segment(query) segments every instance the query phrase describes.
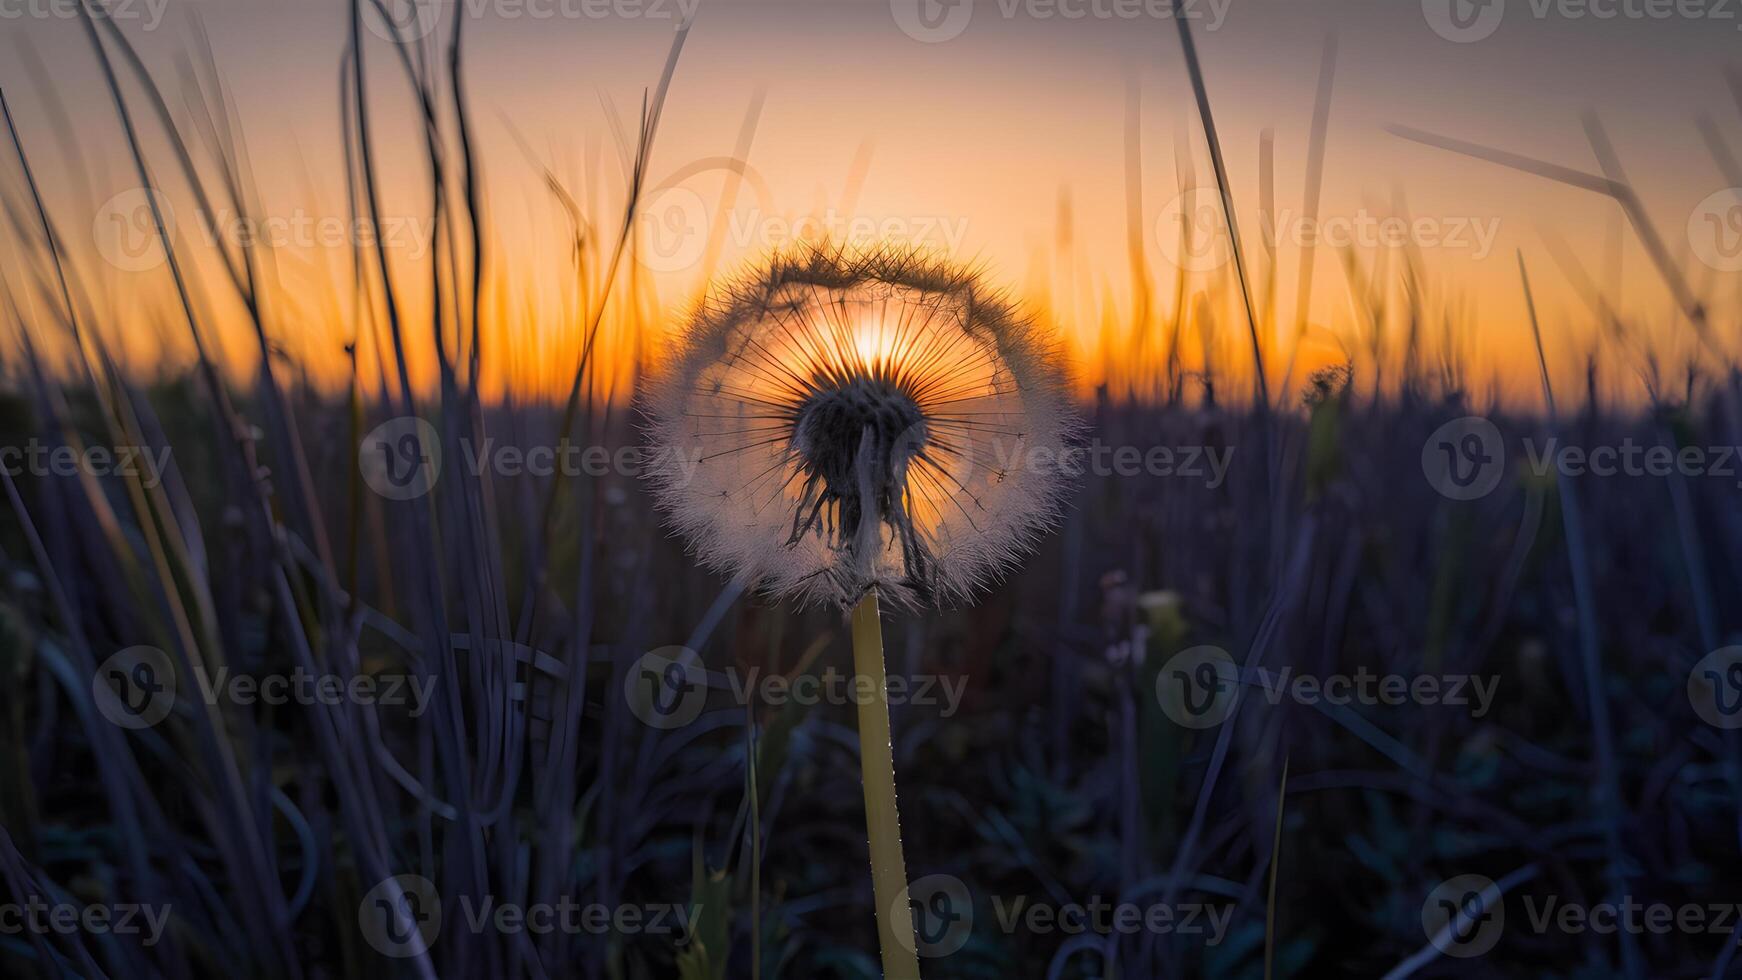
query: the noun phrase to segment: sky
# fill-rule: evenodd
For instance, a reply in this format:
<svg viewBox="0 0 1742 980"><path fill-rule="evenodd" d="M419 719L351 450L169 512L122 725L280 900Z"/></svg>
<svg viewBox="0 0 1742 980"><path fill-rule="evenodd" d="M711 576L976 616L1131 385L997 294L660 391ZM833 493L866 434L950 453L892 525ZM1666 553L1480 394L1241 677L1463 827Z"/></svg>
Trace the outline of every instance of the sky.
<svg viewBox="0 0 1742 980"><path fill-rule="evenodd" d="M1171 315L1177 277L1210 296L1230 362L1244 326L1225 253L1212 237L1180 250L1181 216L1216 217L1204 139L1172 16L1180 2L1198 43L1240 227L1277 323L1265 326L1278 351L1291 347L1301 248L1316 229L1305 217L1309 132L1326 38L1336 38L1336 58L1305 361L1336 361L1374 331L1350 286L1341 246L1401 310L1400 240L1421 257L1433 308L1457 311L1448 339L1502 395L1529 398L1535 369L1518 270L1522 255L1539 295L1549 356L1558 375L1572 378L1599 332L1563 267L1570 255L1654 351L1671 360L1697 352L1688 324L1613 202L1597 194L1399 138L1386 126L1403 124L1589 172L1600 171L1582 116L1595 112L1679 269L1708 301L1721 335L1736 308L1742 204L1700 132L1703 116L1726 145L1742 148L1742 116L1726 80L1742 30L1742 0L797 0L391 0L409 29L437 40L465 21L468 103L475 118L505 320L499 351L519 365L503 383L549 387L572 361L575 331L558 298L565 287L566 221L544 182L546 169L571 192L605 241L615 235L624 189L624 145L685 15L694 14L653 148L634 279L652 297L645 323L614 339L617 352L654 349L706 284L799 235L905 241L948 252L1048 310L1092 375L1107 360L1106 321L1131 318L1143 278L1161 315ZM111 14L171 93L202 29L231 98L272 233L281 239L286 300L273 332L319 376L343 371L348 302L329 285L347 266L339 85L349 14L341 0L117 0ZM117 337L137 359L186 347L146 297L169 298L162 266L110 261L140 187L71 0L0 0L4 51L31 48L51 83L47 92L22 58L0 58L0 79L54 210L99 253L85 268L107 282ZM427 180L413 105L373 11L367 56L384 179L384 238L408 280L432 252ZM152 172L192 255L234 230L231 214L204 215L164 163ZM250 337L211 275L202 281L225 348L244 361ZM1274 206L1265 220L1259 150L1267 132L1274 143ZM1276 286L1269 291L1265 227L1275 227ZM725 165L749 135L740 182ZM6 159L0 177L15 192L17 164ZM1132 240L1142 245L1143 272L1133 274ZM25 262L10 239L0 261Z"/></svg>

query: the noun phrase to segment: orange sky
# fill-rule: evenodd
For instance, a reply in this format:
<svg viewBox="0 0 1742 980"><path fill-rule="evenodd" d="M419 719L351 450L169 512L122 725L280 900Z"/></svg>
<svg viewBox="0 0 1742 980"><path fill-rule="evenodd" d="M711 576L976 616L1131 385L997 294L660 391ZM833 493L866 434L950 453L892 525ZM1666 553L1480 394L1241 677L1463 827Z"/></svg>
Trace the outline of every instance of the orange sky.
<svg viewBox="0 0 1742 980"><path fill-rule="evenodd" d="M960 35L929 44L902 33L902 0L773 4L712 0L702 6L677 71L653 156L640 262L630 267L648 322L608 319L606 358L617 366L658 347L660 333L701 288L711 241L727 271L796 235L912 240L974 262L1039 304L1068 332L1091 380L1102 361L1103 321L1129 322L1134 304L1127 221L1126 110L1136 92L1142 155L1138 233L1160 322L1171 316L1177 269L1186 266L1190 291L1211 290L1227 367L1248 356L1224 264L1176 252L1180 158L1206 182L1209 166L1171 22L1071 0L979 0ZM1444 40L1418 2L1201 2L1196 29L1249 250L1260 259L1259 133L1274 132L1280 321L1294 310L1307 138L1323 36L1334 29L1341 42L1321 210L1326 238L1350 243L1366 271L1387 267L1391 310L1403 302L1385 221L1404 207L1429 280L1430 315L1456 300L1462 311L1455 340L1478 380L1495 377L1507 398L1529 400L1536 384L1515 253L1529 261L1558 378L1570 385L1595 333L1543 238L1558 238L1668 360L1693 351L1689 331L1613 205L1593 194L1400 140L1381 128L1396 121L1595 171L1579 113L1597 108L1668 246L1727 330L1738 278L1727 266L1730 199L1695 122L1708 114L1728 142L1742 146L1742 127L1722 74L1735 23L1543 17L1520 0L1494 35L1471 44ZM541 180L546 165L569 187L605 242L615 235L624 190L623 153L611 116L632 133L643 90L654 85L672 36L677 0L463 0L436 10L436 37L463 15L471 42L469 84L487 186L493 257L487 334L494 384L530 394L564 389L577 346L565 218ZM338 64L347 16L339 2L169 2L156 22L144 1L119 21L162 79L174 79L197 13L232 91L279 261L280 288L268 311L273 337L322 381L343 378L343 343L354 333L338 124ZM31 45L52 69L59 110L18 62L0 65L0 77L82 273L102 285L104 325L137 364L186 354L163 268L111 257L139 200L115 119L75 21L0 19L0 30ZM425 309L432 239L416 118L383 43L372 40L370 56L389 251L413 324ZM252 342L211 261L214 235L236 235L230 214L202 215L154 138L155 177L177 218L177 247L197 259L202 306L235 363L246 364ZM1370 333L1334 249L1319 248L1306 359L1321 362ZM725 171L751 106L760 103L743 181L732 210L724 212ZM65 117L84 157L81 175L49 122ZM11 237L2 260L23 262Z"/></svg>

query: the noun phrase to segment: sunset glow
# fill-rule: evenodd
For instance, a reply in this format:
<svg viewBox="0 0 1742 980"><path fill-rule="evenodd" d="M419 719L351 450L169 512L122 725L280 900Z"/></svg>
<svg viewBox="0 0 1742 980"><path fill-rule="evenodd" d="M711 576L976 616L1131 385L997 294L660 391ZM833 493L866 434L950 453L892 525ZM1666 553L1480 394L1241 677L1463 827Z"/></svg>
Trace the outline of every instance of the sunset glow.
<svg viewBox="0 0 1742 980"><path fill-rule="evenodd" d="M1253 364L1241 301L1185 79L1160 29L990 19L950 45L916 45L886 20L868 32L861 58L894 57L912 70L883 75L877 104L841 113L855 84L814 70L817 53L779 44L780 57L742 57L769 18L876 18L847 5L740 4L712 9L674 77L624 264L598 313L633 149L619 129L657 79L672 22L619 24L608 45L583 19L476 21L470 95L488 211L479 330L484 388L492 397L561 398L572 380L593 314L602 316L595 355L606 394L623 398L712 277L800 241L902 241L982 264L1010 283L1067 339L1084 393L1103 381L1138 394L1167 361L1250 385ZM1535 398L1516 254L1536 266L1541 314L1558 332L1551 369L1570 382L1594 353L1616 397L1638 397L1631 377L1645 348L1666 364L1701 355L1661 276L1617 206L1600 195L1402 139L1384 127L1407 122L1580 170L1596 170L1578 123L1585 104L1543 91L1511 94L1518 121L1471 117L1429 97L1464 50L1437 37L1414 13L1341 17L1279 4L1261 14L1236 8L1202 42L1230 133L1269 133L1270 163L1250 135L1226 149L1234 202L1272 380L1353 358L1364 383L1395 374L1412 330L1419 356L1463 359L1473 384L1512 400ZM257 201L245 219L231 205L204 209L173 166L155 173L202 308L223 325L209 340L235 375L252 371L251 339L217 257L252 251L264 277L270 330L323 388L346 387L355 343L361 379L377 377L384 326L377 273L354 285L351 246L381 241L401 300L408 355L420 384L432 384L437 333L459 354L453 324L429 324L428 286L452 243L433 214L409 97L388 49L369 51L381 164L400 176L380 188L380 223L346 209L335 69L347 21L336 1L324 17L249 3L195 7L245 131ZM109 308L100 328L142 371L184 364L193 354L137 183L127 167L92 166L123 147L113 114L85 114L73 126L82 164L51 138L44 105L15 108L42 166L49 199L90 221L69 227L68 246L85 272L130 298ZM1643 96L1606 99L1605 122L1624 158L1638 162L1647 214L1716 316L1732 316L1736 291L1723 251L1742 209L1706 199L1723 184L1701 149L1695 112L1646 112ZM1317 215L1306 201L1310 117L1321 52L1294 44L1299 29L1343 29ZM77 89L98 84L98 71L71 24L19 24ZM1626 355L1603 342L1579 281L1600 282L1643 346ZM1723 92L1715 58L1682 57L1650 81L1666 92ZM274 56L226 62L224 41L265 32L282 38ZM186 35L168 26L136 38L149 64L172 62ZM1018 49L1044 71L988 75L988 63ZM566 57L548 62L508 53L560 42ZM1105 45L1102 55L1046 43L1064 35ZM1459 77L1470 102L1501 82ZM1182 254L1178 218L1187 207L1197 224ZM1310 249L1313 291L1302 308L1303 260ZM1595 32L1576 43L1597 52L1614 42ZM1410 50L1409 86L1389 84Z"/></svg>

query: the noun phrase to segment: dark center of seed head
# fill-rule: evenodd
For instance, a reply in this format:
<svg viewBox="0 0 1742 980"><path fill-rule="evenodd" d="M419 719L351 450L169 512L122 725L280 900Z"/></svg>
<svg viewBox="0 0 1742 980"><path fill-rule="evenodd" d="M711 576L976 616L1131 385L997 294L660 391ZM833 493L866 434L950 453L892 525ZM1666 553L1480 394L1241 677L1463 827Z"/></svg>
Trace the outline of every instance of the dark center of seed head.
<svg viewBox="0 0 1742 980"><path fill-rule="evenodd" d="M923 413L913 399L895 385L876 379L857 378L840 385L815 391L802 402L796 414L795 444L810 478L819 482L825 496L835 502L850 501L856 505L860 494L861 465L865 468L878 507L887 507L892 491L899 502L898 488L892 487L908 460L925 447L927 434ZM871 454L861 461L861 452Z"/></svg>

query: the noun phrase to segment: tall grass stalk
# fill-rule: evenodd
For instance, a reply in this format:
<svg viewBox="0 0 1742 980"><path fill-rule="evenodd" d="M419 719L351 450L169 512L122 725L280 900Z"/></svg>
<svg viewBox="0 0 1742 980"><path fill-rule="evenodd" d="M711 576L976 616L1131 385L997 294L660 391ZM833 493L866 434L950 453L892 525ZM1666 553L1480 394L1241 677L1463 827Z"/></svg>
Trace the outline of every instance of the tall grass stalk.
<svg viewBox="0 0 1742 980"><path fill-rule="evenodd" d="M856 677L869 679L875 695L858 700L858 721L862 778L883 976L888 980L920 980L912 918L902 899L907 885L896 794L890 715L886 695L888 689L877 591L871 590L852 611L852 634Z"/></svg>

